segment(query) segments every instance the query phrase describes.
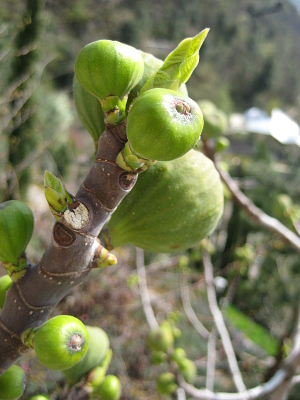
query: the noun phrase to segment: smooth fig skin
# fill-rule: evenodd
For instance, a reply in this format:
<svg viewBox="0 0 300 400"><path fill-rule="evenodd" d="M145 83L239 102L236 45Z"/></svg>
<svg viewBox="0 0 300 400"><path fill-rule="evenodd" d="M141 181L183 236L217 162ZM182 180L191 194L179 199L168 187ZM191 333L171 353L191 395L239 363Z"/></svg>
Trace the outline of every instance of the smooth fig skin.
<svg viewBox="0 0 300 400"><path fill-rule="evenodd" d="M196 143L199 139L203 128L203 116L198 104L188 97L176 91L158 88L146 91L136 99L128 113L127 122L127 135L129 144L133 153L139 157L153 160L168 161L180 157L190 150Z"/></svg>
<svg viewBox="0 0 300 400"><path fill-rule="evenodd" d="M89 336L86 328L82 322L73 316L65 315L60 315L50 319L37 329L33 338L33 346L39 360L48 368L54 370L64 370L71 367L80 361L84 356L88 350Z"/></svg>
<svg viewBox="0 0 300 400"><path fill-rule="evenodd" d="M115 106L120 107L117 99L122 100L137 84L143 75L144 65L143 58L138 50L130 46L116 41L104 40L99 40L86 45L79 53L75 61L75 74L82 87L101 100L103 111L106 112L110 110L106 109L105 99L115 97L116 102ZM110 107L113 105L110 102Z"/></svg>
<svg viewBox="0 0 300 400"><path fill-rule="evenodd" d="M3 306L5 301L6 293L11 286L13 281L12 280L9 275L5 275L0 278L0 311Z"/></svg>
<svg viewBox="0 0 300 400"><path fill-rule="evenodd" d="M87 352L83 358L76 364L69 369L64 370L64 373L67 378L69 383L73 384L79 381L81 377L98 365L102 362L106 355L109 350L110 343L107 334L101 328L97 327L86 326L87 331L89 336L89 344Z"/></svg>
<svg viewBox="0 0 300 400"><path fill-rule="evenodd" d="M107 375L104 379L100 386L97 388L97 392L100 396L101 400L119 400L121 397L121 385L119 380L116 376L112 375Z"/></svg>
<svg viewBox="0 0 300 400"><path fill-rule="evenodd" d="M223 135L226 131L228 127L228 118L225 112L217 108L215 104L210 101L206 100L198 100L197 103L201 109L204 117L203 138L208 139L212 138L216 138Z"/></svg>
<svg viewBox="0 0 300 400"><path fill-rule="evenodd" d="M19 399L22 395L25 389L26 383L26 376L24 370L20 367L16 365L13 365L5 372L0 376L0 400L15 400Z"/></svg>
<svg viewBox="0 0 300 400"><path fill-rule="evenodd" d="M147 338L147 345L150 350L157 352L165 352L165 353L173 346L174 342L174 338L172 332L173 331L166 326L159 326L158 328L150 331Z"/></svg>
<svg viewBox="0 0 300 400"><path fill-rule="evenodd" d="M18 266L20 258L24 252L32 236L34 225L34 218L31 209L23 202L16 200L11 200L4 203L0 204L0 261Z"/></svg>
<svg viewBox="0 0 300 400"><path fill-rule="evenodd" d="M159 377L157 381L157 389L160 394L174 394L176 391L178 387L175 375L173 373L169 372L163 372Z"/></svg>
<svg viewBox="0 0 300 400"><path fill-rule="evenodd" d="M107 224L110 236L106 244L115 247L129 243L148 251L152 252L173 253L190 248L197 244L214 230L223 213L223 187L219 175L214 166L213 162L202 153L196 150L192 150L181 158L166 162L158 162L140 175L133 189L122 201Z"/></svg>
<svg viewBox="0 0 300 400"><path fill-rule="evenodd" d="M78 81L76 77L74 77L73 86L73 91L75 107L79 118L85 128L90 134L93 139L95 145L95 149L97 149L99 137L101 136L105 129L104 114L99 99L87 91L82 86Z"/></svg>

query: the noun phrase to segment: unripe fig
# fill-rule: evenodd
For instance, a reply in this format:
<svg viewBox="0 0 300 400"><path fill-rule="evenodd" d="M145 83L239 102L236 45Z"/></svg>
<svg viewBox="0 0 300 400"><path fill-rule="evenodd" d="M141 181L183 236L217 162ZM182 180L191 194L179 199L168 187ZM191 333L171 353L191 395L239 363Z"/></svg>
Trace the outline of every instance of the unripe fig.
<svg viewBox="0 0 300 400"><path fill-rule="evenodd" d="M3 306L5 301L5 299L6 293L11 286L12 284L12 280L9 275L5 275L0 278L0 311Z"/></svg>
<svg viewBox="0 0 300 400"><path fill-rule="evenodd" d="M15 400L19 399L22 395L25 389L26 383L26 376L24 370L20 367L16 365L13 365L5 372L0 376L0 400Z"/></svg>
<svg viewBox="0 0 300 400"><path fill-rule="evenodd" d="M99 365L93 368L88 374L86 380L86 385L89 387L95 388L99 386L102 382L103 381L111 361L112 355L112 351L110 348L109 350L104 358Z"/></svg>
<svg viewBox="0 0 300 400"><path fill-rule="evenodd" d="M159 365L166 361L167 357L166 353L165 353L162 351L152 351L150 355L150 362L155 365Z"/></svg>
<svg viewBox="0 0 300 400"><path fill-rule="evenodd" d="M170 372L165 372L160 375L157 381L157 389L160 394L171 394L175 393L178 387L177 382L176 384L176 379L175 375Z"/></svg>
<svg viewBox="0 0 300 400"><path fill-rule="evenodd" d="M78 81L76 77L74 77L73 86L73 91L75 107L79 118L83 125L90 134L93 139L95 145L95 149L97 149L98 143L99 138L105 130L104 115L99 99L84 89Z"/></svg>
<svg viewBox="0 0 300 400"><path fill-rule="evenodd" d="M215 148L215 152L220 152L225 151L228 147L229 149L230 143L229 139L223 136L221 136L216 139Z"/></svg>
<svg viewBox="0 0 300 400"><path fill-rule="evenodd" d="M228 127L228 118L225 112L217 108L215 104L207 100L197 102L203 113L204 121L203 136L208 139L220 136L224 134Z"/></svg>
<svg viewBox="0 0 300 400"><path fill-rule="evenodd" d="M174 159L182 156L192 148L200 137L203 126L203 117L200 109L196 102L178 92L172 90L159 88L146 91L136 99L129 111L127 119L127 135L129 144L133 154L141 158L145 158L151 160L160 160L165 161Z"/></svg>
<svg viewBox="0 0 300 400"><path fill-rule="evenodd" d="M80 84L90 93L100 99L103 111L108 112L117 108L120 113L120 118L125 118L125 111L128 94L141 78L143 73L143 59L139 51L132 47L116 41L104 40L99 40L86 45L79 53L75 62L75 74Z"/></svg>
<svg viewBox="0 0 300 400"><path fill-rule="evenodd" d="M213 162L197 150L192 150L181 158L167 162L158 162L140 175L133 189L123 200L113 214L107 226L111 237L110 245L114 247L129 243L151 252L171 252L184 250L197 244L215 228L223 212L223 190L219 175L214 166Z"/></svg>
<svg viewBox="0 0 300 400"><path fill-rule="evenodd" d="M98 365L99 365L106 355L108 353L110 344L109 339L105 331L98 327L85 326L89 336L89 343L87 352L83 358L77 363L69 369L64 370L64 373L70 383L75 383L79 381L81 377Z"/></svg>
<svg viewBox="0 0 300 400"><path fill-rule="evenodd" d="M101 400L119 400L121 396L121 385L119 380L116 376L112 375L107 375L101 384L97 389L97 393L101 396Z"/></svg>
<svg viewBox="0 0 300 400"><path fill-rule="evenodd" d="M48 397L44 395L37 395L32 397L28 400L49 400L49 397Z"/></svg>
<svg viewBox="0 0 300 400"><path fill-rule="evenodd" d="M193 380L197 373L197 369L195 363L191 360L187 358L181 358L183 359L179 359L177 362L179 369L179 370L186 381L186 382L191 383L192 383Z"/></svg>
<svg viewBox="0 0 300 400"><path fill-rule="evenodd" d="M87 330L83 323L78 319L72 316L66 315L62 315L51 318L35 331L32 341L32 344L39 360L48 368L54 370L64 370L70 368L81 360L86 353L88 348L89 338Z"/></svg>
<svg viewBox="0 0 300 400"><path fill-rule="evenodd" d="M24 252L32 236L34 225L34 218L31 209L23 202L16 200L11 200L4 203L0 204L0 261L18 266L20 258Z"/></svg>
<svg viewBox="0 0 300 400"><path fill-rule="evenodd" d="M157 71L161 66L163 63L163 61L157 58L151 54L140 51L140 53L144 61L144 67L143 74L141 78L137 84L130 92L128 97L127 106L127 111L131 104L134 99L138 96L141 89L153 73L157 72Z"/></svg>
<svg viewBox="0 0 300 400"><path fill-rule="evenodd" d="M147 344L148 348L154 351L158 351L167 352L169 348L173 347L174 339L172 332L168 327L164 326L159 326L158 328L150 331L147 338Z"/></svg>
<svg viewBox="0 0 300 400"><path fill-rule="evenodd" d="M173 335L175 340L179 339L182 335L182 331L178 328L177 327L173 327L172 329Z"/></svg>
<svg viewBox="0 0 300 400"><path fill-rule="evenodd" d="M185 349L177 347L179 348L175 348L172 354L171 359L177 363L181 360L185 358L186 358L186 354Z"/></svg>

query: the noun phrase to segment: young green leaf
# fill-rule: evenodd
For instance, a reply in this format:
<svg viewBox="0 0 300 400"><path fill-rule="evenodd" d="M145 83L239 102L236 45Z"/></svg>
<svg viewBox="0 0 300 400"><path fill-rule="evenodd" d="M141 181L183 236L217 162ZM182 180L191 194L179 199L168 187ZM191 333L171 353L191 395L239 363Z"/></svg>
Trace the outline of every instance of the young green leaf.
<svg viewBox="0 0 300 400"><path fill-rule="evenodd" d="M187 82L199 61L199 51L210 29L206 28L193 38L186 38L167 56L163 64L157 72L151 76L141 90L140 93L153 88L165 88L174 90L178 90L181 84Z"/></svg>

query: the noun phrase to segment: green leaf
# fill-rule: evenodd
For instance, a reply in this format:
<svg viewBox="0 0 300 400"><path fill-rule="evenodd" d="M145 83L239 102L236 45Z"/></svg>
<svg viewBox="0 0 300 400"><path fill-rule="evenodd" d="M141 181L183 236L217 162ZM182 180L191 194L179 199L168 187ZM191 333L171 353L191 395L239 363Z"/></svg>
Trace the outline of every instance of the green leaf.
<svg viewBox="0 0 300 400"><path fill-rule="evenodd" d="M48 171L45 171L44 180L44 184L45 188L49 187L60 194L64 195L65 193L65 189L61 180Z"/></svg>
<svg viewBox="0 0 300 400"><path fill-rule="evenodd" d="M192 73L198 64L199 60L199 51L210 29L206 28L193 38L186 38L167 56L162 66L156 73L152 75L141 89L140 94L147 90L154 88L165 88L174 90L178 90L181 85L182 84L188 81Z"/></svg>

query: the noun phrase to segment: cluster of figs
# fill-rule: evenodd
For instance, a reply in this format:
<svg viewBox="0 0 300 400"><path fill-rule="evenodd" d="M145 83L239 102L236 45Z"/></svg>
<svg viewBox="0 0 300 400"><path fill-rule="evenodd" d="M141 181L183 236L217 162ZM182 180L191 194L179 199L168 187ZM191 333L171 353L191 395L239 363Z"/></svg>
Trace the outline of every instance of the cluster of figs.
<svg viewBox="0 0 300 400"><path fill-rule="evenodd" d="M107 248L111 249L126 244L131 244L152 252L169 252L180 251L192 247L213 231L223 213L223 191L219 176L211 160L195 148L204 126L203 114L198 104L188 96L185 84L199 61L199 50L208 32L207 28L192 38L186 39L163 61L125 44L108 40L100 40L89 44L80 51L76 59L73 91L76 110L82 123L92 137L97 150L99 139L109 124L114 125L122 124L126 126L127 142L116 158L117 165L125 171L135 171L139 173L137 183L120 204L103 230L102 238ZM63 370L71 386L86 376L86 386L92 395L104 400L118 400L121 395L121 386L117 377L106 374L110 361L111 352L106 334L94 328L84 326L81 321L71 316L61 315L49 320L39 327L30 329L22 333L22 340L25 345L34 349L39 360L49 369ZM6 293L14 282L22 278L29 264L25 252L32 235L34 224L33 214L25 203L15 200L0 204L0 260L8 273L0 279L0 309L4 305ZM18 366L13 366L0 377L0 399L18 399L24 390L24 374ZM174 351L172 357L182 369L189 363L181 350ZM148 345L158 355L168 349L155 348L162 340L152 339L149 335ZM161 378L162 382L169 379L172 392L175 386L174 377L167 374ZM46 197L49 203L53 192L46 187ZM162 326L159 330L158 336L170 330ZM61 195L72 201L61 186Z"/></svg>
<svg viewBox="0 0 300 400"><path fill-rule="evenodd" d="M147 338L147 347L150 352L150 360L152 364L157 365L168 366L168 370L160 374L157 380L157 391L163 395L169 395L173 394L177 391L178 387L177 379L175 373L179 371L187 383L192 383L197 373L197 368L194 362L187 357L185 350L181 347L176 346L176 342L182 335L181 330L177 328L173 319L163 321L158 327L150 331Z"/></svg>

